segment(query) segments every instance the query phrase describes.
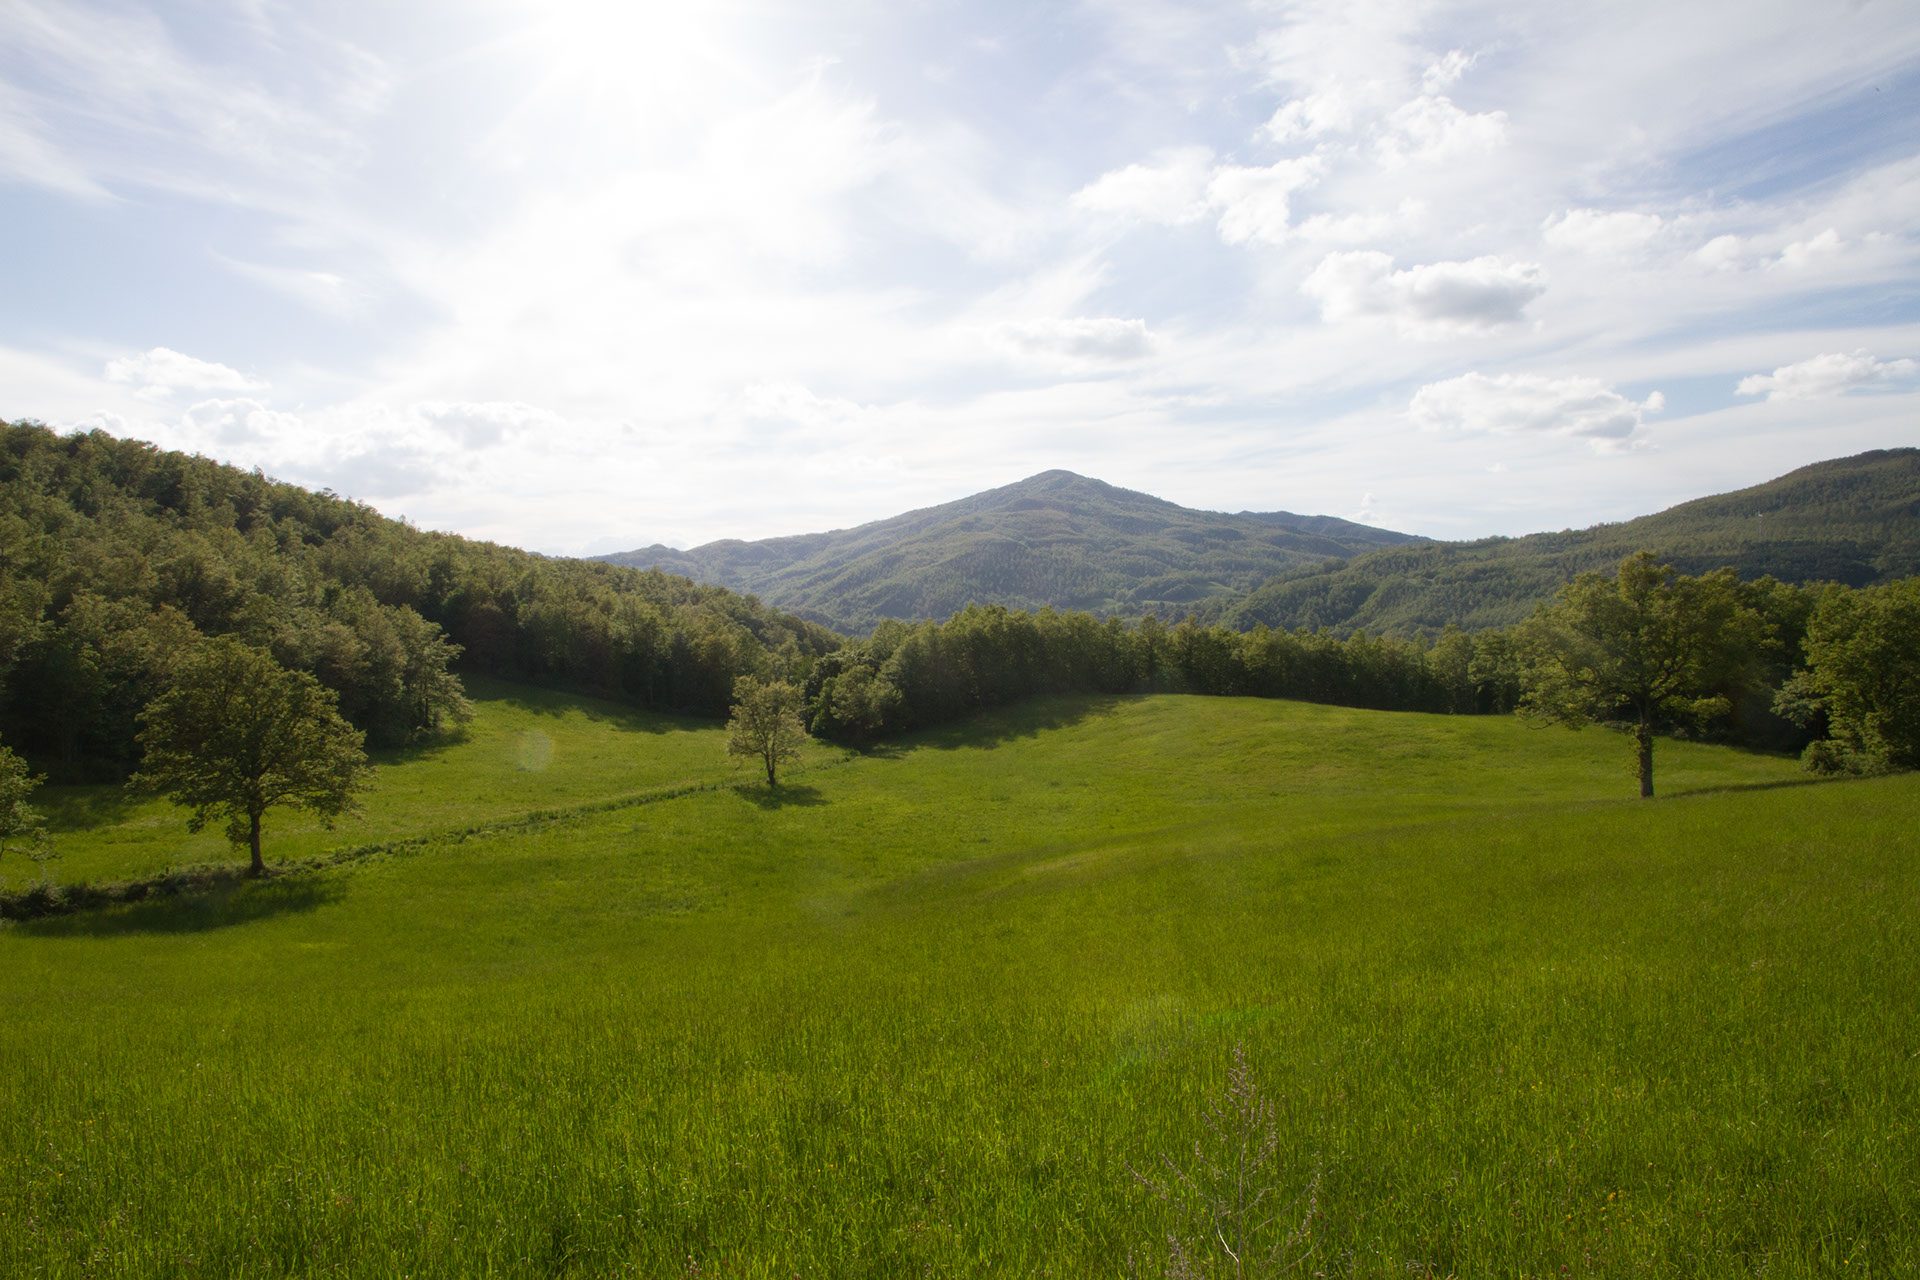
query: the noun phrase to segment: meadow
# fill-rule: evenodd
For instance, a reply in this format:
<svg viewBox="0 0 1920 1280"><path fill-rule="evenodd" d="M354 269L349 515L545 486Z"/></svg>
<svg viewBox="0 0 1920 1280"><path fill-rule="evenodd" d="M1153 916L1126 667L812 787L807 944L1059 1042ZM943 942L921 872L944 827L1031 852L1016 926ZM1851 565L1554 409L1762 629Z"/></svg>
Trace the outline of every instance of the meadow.
<svg viewBox="0 0 1920 1280"><path fill-rule="evenodd" d="M1380 713L1273 701L1169 697L1037 701L864 756L818 748L776 793L727 767L718 728L490 685L464 741L384 761L364 820L331 834L283 822L270 829L268 859L406 838L414 842L319 872L0 929L0 1275L91 1275L1161 1275L1172 1237L1205 1251L1206 1213L1157 1198L1138 1175L1192 1167L1237 1051L1272 1108L1271 1190L1288 1273L1368 1276L1920 1275L1920 778L1808 783L1792 760L1662 741L1657 802L1637 801L1623 740L1495 718ZM189 840L168 805L78 791L55 796L66 877L132 874L225 854L215 832Z"/></svg>

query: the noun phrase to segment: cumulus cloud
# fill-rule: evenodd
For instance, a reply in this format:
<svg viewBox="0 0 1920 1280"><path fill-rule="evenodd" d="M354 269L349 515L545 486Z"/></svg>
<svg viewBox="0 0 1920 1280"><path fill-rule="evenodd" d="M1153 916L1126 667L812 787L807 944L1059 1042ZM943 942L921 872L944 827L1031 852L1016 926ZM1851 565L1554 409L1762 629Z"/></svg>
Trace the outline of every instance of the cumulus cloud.
<svg viewBox="0 0 1920 1280"><path fill-rule="evenodd" d="M1378 144L1381 161L1391 166L1419 164L1428 165L1457 160L1497 150L1506 141L1506 112L1468 113L1442 95L1424 94L1403 104L1386 119Z"/></svg>
<svg viewBox="0 0 1920 1280"><path fill-rule="evenodd" d="M1317 138L1331 134L1349 132L1355 127L1356 107L1351 97L1339 86L1331 86L1319 92L1283 103L1263 127L1263 131L1274 141L1284 143Z"/></svg>
<svg viewBox="0 0 1920 1280"><path fill-rule="evenodd" d="M547 410L517 402L426 402L414 406L414 412L425 422L470 449L498 445L510 437L556 430L564 425L559 416Z"/></svg>
<svg viewBox="0 0 1920 1280"><path fill-rule="evenodd" d="M1556 378L1527 374L1486 375L1473 371L1461 376L1421 387L1409 404L1409 417L1422 430L1509 435L1562 435L1586 440L1597 452L1631 448L1646 416L1664 409L1664 396L1656 391L1640 402L1631 401L1597 379L1579 376Z"/></svg>
<svg viewBox="0 0 1920 1280"><path fill-rule="evenodd" d="M1150 163L1129 165L1107 173L1072 196L1072 204L1085 211L1169 225L1198 221L1209 213L1208 188L1213 153L1206 147L1185 147L1160 152Z"/></svg>
<svg viewBox="0 0 1920 1280"><path fill-rule="evenodd" d="M1856 389L1883 385L1913 376L1919 367L1913 359L1878 360L1863 349L1852 353L1827 353L1775 369L1771 374L1753 374L1741 380L1736 387L1737 394L1748 396L1764 395L1769 401L1835 397Z"/></svg>
<svg viewBox="0 0 1920 1280"><path fill-rule="evenodd" d="M1571 209L1548 218L1541 228L1544 240L1553 247L1600 256L1629 256L1644 250L1662 234L1666 224L1658 214L1627 211L1603 211L1588 209Z"/></svg>
<svg viewBox="0 0 1920 1280"><path fill-rule="evenodd" d="M1432 263L1395 271L1392 257L1373 250L1329 254L1301 285L1301 291L1318 302L1323 318L1331 322L1370 317L1390 318L1411 332L1431 334L1489 330L1520 320L1527 305L1546 291L1545 274L1539 265L1486 256L1465 261Z"/></svg>
<svg viewBox="0 0 1920 1280"><path fill-rule="evenodd" d="M1828 228L1807 240L1793 242L1784 247L1776 260L1776 265L1790 269L1805 268L1837 254L1845 248L1845 242L1836 229Z"/></svg>
<svg viewBox="0 0 1920 1280"><path fill-rule="evenodd" d="M1258 241L1277 244L1287 239L1291 215L1290 200L1294 192L1315 182L1322 168L1316 157L1302 157L1263 167L1228 166L1217 169L1207 187L1208 198L1220 211L1218 227L1223 240L1236 244Z"/></svg>
<svg viewBox="0 0 1920 1280"><path fill-rule="evenodd" d="M271 439L296 435L303 427L298 415L274 410L252 398L211 399L195 403L183 415L184 422L221 444L257 443Z"/></svg>
<svg viewBox="0 0 1920 1280"><path fill-rule="evenodd" d="M1108 363L1138 359L1151 353L1154 341L1143 319L1107 317L1080 317L1007 322L994 329L994 339L1003 347L1017 353L1078 362Z"/></svg>
<svg viewBox="0 0 1920 1280"><path fill-rule="evenodd" d="M264 390L268 384L248 376L224 364L197 359L164 347L155 347L145 352L109 361L105 367L105 376L112 382L135 385L138 398L150 400L165 399L177 390L242 392Z"/></svg>

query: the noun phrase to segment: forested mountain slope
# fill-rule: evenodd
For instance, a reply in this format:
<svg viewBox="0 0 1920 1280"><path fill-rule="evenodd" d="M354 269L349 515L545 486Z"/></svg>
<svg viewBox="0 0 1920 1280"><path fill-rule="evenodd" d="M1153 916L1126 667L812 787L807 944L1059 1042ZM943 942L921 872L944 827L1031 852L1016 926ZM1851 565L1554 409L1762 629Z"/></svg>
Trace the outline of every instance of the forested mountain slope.
<svg viewBox="0 0 1920 1280"><path fill-rule="evenodd" d="M1186 613L1199 601L1241 593L1281 571L1419 539L1331 517L1278 512L1229 514L1199 511L1064 471L1049 471L1008 486L847 530L754 541L725 540L682 551L660 545L600 558L614 563L665 570L760 596L771 603L848 631L867 631L880 619L946 618L972 601L1028 609L1048 606L1122 615Z"/></svg>
<svg viewBox="0 0 1920 1280"><path fill-rule="evenodd" d="M725 714L734 677L749 672L798 676L840 640L823 629L727 591L666 575L532 553L413 528L356 503L102 432L63 436L33 424L0 424L0 737L65 775L121 773L135 761L137 717L185 646L201 635L236 634L338 691L342 711L377 744L403 741L432 726L460 697L454 672L462 670L609 693L643 706Z"/></svg>
<svg viewBox="0 0 1920 1280"><path fill-rule="evenodd" d="M1857 587L1920 573L1920 449L1881 450L1815 464L1751 488L1691 501L1653 515L1585 529L1457 543L1435 542L1385 549L1284 574L1237 601L1212 601L1199 611L1204 618L1238 627L1317 628L1410 634L1435 632L1448 624L1474 629L1517 623L1577 572L1609 569L1625 555L1645 548L1688 574L1730 565L1746 579L1768 575L1790 582L1836 581Z"/></svg>

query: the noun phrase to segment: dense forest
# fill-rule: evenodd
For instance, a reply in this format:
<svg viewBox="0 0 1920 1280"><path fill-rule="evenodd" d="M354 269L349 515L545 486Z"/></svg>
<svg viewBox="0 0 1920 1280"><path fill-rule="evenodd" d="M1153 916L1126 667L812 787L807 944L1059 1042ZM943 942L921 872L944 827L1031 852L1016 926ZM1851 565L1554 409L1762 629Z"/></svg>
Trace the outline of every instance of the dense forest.
<svg viewBox="0 0 1920 1280"><path fill-rule="evenodd" d="M1242 629L1256 625L1434 635L1449 624L1474 629L1517 624L1576 573L1603 569L1644 548L1687 574L1728 566L1745 578L1769 576L1796 583L1833 582L1862 587L1920 573L1920 448L1877 451L1815 464L1752 488L1692 501L1639 519L1576 531L1389 548L1288 573L1233 601L1209 601L1197 610L1204 618Z"/></svg>
<svg viewBox="0 0 1920 1280"><path fill-rule="evenodd" d="M830 632L727 591L659 573L554 558L410 527L354 502L101 432L65 436L20 422L0 434L0 736L63 776L118 776L135 765L137 720L187 646L201 636L234 635L271 653L282 665L313 674L338 694L341 711L375 746L402 743L460 717L464 704L456 671L469 671L606 693L648 707L723 715L734 679L746 672L804 674L816 658L841 643Z"/></svg>
<svg viewBox="0 0 1920 1280"><path fill-rule="evenodd" d="M971 603L996 603L1019 609L1080 609L1106 616L1179 616L1202 600L1234 598L1283 571L1420 539L1332 517L1279 512L1230 514L1199 511L1064 471L1050 471L960 500L845 530L755 541L723 540L685 551L659 546L603 557L610 562L661 569L750 593L849 634L866 634L883 620L944 619Z"/></svg>

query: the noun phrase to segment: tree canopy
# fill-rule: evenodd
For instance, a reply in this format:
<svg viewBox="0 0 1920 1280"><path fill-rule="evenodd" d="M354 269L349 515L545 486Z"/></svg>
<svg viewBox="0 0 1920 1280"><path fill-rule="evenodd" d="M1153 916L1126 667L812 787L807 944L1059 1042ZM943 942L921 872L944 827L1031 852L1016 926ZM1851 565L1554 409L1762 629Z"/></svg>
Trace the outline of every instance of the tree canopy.
<svg viewBox="0 0 1920 1280"><path fill-rule="evenodd" d="M198 832L212 818L225 817L229 841L249 848L251 874L263 875L262 822L270 808L288 806L311 812L327 823L351 809L355 794L366 784L369 767L362 745L364 736L338 715L337 696L310 675L282 668L267 654L230 636L201 641L186 653L167 689L145 710L140 740L146 754L133 786L167 795L190 809L189 828Z"/></svg>
<svg viewBox="0 0 1920 1280"><path fill-rule="evenodd" d="M1759 615L1744 602L1737 579L1729 569L1686 578L1645 551L1624 558L1613 575L1580 574L1524 625L1522 641L1525 653L1523 710L1569 725L1602 723L1633 735L1641 796L1653 796L1653 733L1660 727L1699 724L1729 709L1725 689L1762 645L1764 629Z"/></svg>
<svg viewBox="0 0 1920 1280"><path fill-rule="evenodd" d="M808 735L801 717L803 702L801 690L790 682L743 676L736 682L727 749L730 756L756 758L763 765L769 787L778 786L778 768L796 758Z"/></svg>
<svg viewBox="0 0 1920 1280"><path fill-rule="evenodd" d="M1810 746L1807 763L1818 770L1854 772L1920 768L1920 577L1855 592L1837 588L1823 595L1808 621L1804 648L1805 665L1782 690L1781 707L1809 724L1823 718L1829 737Z"/></svg>

